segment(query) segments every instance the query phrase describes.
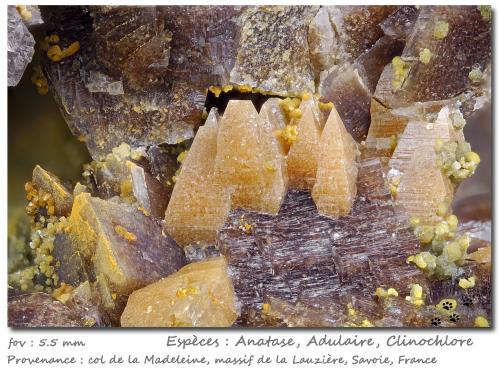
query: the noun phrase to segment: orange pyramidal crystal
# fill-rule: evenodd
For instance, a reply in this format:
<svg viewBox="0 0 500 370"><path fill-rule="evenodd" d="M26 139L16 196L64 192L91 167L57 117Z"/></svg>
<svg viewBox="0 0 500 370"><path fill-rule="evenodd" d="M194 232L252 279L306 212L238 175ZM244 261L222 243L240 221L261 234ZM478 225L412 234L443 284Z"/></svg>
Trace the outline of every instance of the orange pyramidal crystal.
<svg viewBox="0 0 500 370"><path fill-rule="evenodd" d="M276 137L276 133L284 129L287 123L287 119L280 105L282 99L278 98L269 98L262 106L259 115L264 122L266 126L270 127L278 144L279 149L283 156L286 155L286 144L281 140Z"/></svg>
<svg viewBox="0 0 500 370"><path fill-rule="evenodd" d="M437 156L435 151L436 145L439 141L446 142L451 140L460 142L464 142L463 131L453 129L449 107L444 107L439 112L434 122L428 122L421 120L411 120L400 137L395 150L389 162L390 170L388 174L388 180L393 188L393 193L398 204L402 205L409 217L414 216L419 218L421 222L431 223L437 220L436 212L439 204L451 202L454 190L452 183L442 172L437 163Z"/></svg>
<svg viewBox="0 0 500 370"><path fill-rule="evenodd" d="M463 132L454 130L450 116L450 111L448 107L444 107L439 113L435 122L428 122L421 119L412 120L408 122L402 134L399 138L398 142L389 164L390 168L404 172L415 152L425 147L434 148L438 139L444 142L451 140L464 141Z"/></svg>
<svg viewBox="0 0 500 370"><path fill-rule="evenodd" d="M320 141L321 129L321 123L319 119L319 113L316 105L312 104L302 104L304 110L301 117L298 122L297 127L298 134L296 139L292 144L288 153L287 161L288 167L288 173L290 180L290 186L296 188L310 190L312 189L316 179L316 174L318 162L317 149ZM307 101L313 101L312 99Z"/></svg>
<svg viewBox="0 0 500 370"><path fill-rule="evenodd" d="M121 317L121 326L126 327L171 327L175 326L202 327L224 327L231 326L237 318L234 289L227 271L227 264L224 256L213 259L192 263L184 267L177 272L146 287L131 293L126 307Z"/></svg>
<svg viewBox="0 0 500 370"><path fill-rule="evenodd" d="M453 187L450 181L441 171L436 164L437 158L433 147L423 146L417 151L415 151L405 170L398 188L396 198L397 203L403 206L408 216L412 216L417 217L423 224L431 224L441 219L436 215L439 205L443 203L449 203L453 195Z"/></svg>
<svg viewBox="0 0 500 370"><path fill-rule="evenodd" d="M171 196L165 215L166 227L169 235L181 245L186 245L196 242L200 242L209 244L215 242L217 232L224 223L230 208L231 202L230 197L231 187L221 186L214 174L214 170L217 147L217 138L219 127L218 116L215 110L211 110L204 126L200 127L189 151L183 162L182 167Z"/></svg>
<svg viewBox="0 0 500 370"><path fill-rule="evenodd" d="M316 182L312 190L312 195L319 213L329 217L335 218L346 215L350 212L356 196L357 188L356 190L357 168L356 159L358 154L357 145L352 137L347 131L335 107L333 107L321 135L319 146L318 165L316 177Z"/></svg>
<svg viewBox="0 0 500 370"><path fill-rule="evenodd" d="M277 214L287 189L288 182L285 159L278 142L273 135L273 129L271 124L267 124L258 114L251 101L239 100L230 100L224 114L221 119L217 142L217 153L215 167L215 173L223 186L235 188L232 197L232 206L269 214Z"/></svg>

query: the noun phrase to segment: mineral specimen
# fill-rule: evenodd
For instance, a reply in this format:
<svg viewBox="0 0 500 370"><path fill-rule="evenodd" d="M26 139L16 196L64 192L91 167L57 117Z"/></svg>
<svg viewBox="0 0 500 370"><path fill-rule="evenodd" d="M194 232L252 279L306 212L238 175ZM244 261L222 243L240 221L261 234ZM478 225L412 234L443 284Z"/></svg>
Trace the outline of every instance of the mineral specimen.
<svg viewBox="0 0 500 370"><path fill-rule="evenodd" d="M16 86L19 82L28 64L30 63L34 53L35 40L24 23L22 18L15 6L8 6L8 82L8 86Z"/></svg>
<svg viewBox="0 0 500 370"><path fill-rule="evenodd" d="M215 242L217 231L223 226L231 205L231 196L232 190L221 185L214 172L216 163L217 143L219 128L219 116L213 108L207 119L204 126L200 127L188 153L182 164L181 171L177 178L165 216L166 228L169 234L181 245L186 245L196 242L211 243Z"/></svg>
<svg viewBox="0 0 500 370"><path fill-rule="evenodd" d="M44 22L38 54L42 65L34 69L32 80L41 95L51 91L72 132L86 144L94 161L84 165L83 178L71 185L37 165L25 188L28 202L24 223L9 226L9 326L147 326L400 327L486 327L491 325L491 205L488 178L470 181L488 171L490 149L484 138L485 112L491 97L491 8L481 6L59 6L40 7ZM40 21L36 6L9 7L9 84L18 82L33 53L34 41L25 26Z"/></svg>
<svg viewBox="0 0 500 370"><path fill-rule="evenodd" d="M126 327L166 327L179 326L220 327L231 326L237 317L236 306L233 287L227 271L227 264L223 256L199 262L189 264L170 276L136 291L130 296L126 307L121 318L121 326Z"/></svg>

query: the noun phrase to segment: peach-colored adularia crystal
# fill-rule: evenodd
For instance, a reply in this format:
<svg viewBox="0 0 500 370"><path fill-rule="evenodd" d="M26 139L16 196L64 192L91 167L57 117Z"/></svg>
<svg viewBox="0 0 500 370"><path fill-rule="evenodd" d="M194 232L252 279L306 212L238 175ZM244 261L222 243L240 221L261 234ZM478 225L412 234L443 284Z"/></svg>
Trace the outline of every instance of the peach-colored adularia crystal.
<svg viewBox="0 0 500 370"><path fill-rule="evenodd" d="M224 114L221 119L217 142L217 153L215 167L215 174L223 186L230 187L234 186L234 192L232 196L232 204L233 208L239 207L263 213L277 214L286 193L288 181L286 169L285 159L272 131L272 125L266 124L258 114L251 101L245 100L230 100Z"/></svg>
<svg viewBox="0 0 500 370"><path fill-rule="evenodd" d="M335 107L333 107L331 111L320 138L318 158L318 167L316 177L316 182L312 190L312 196L316 204L319 213L334 218L340 217L349 213L355 199L357 190L356 187L357 169L356 158L358 153L357 145L351 136L347 131Z"/></svg>
<svg viewBox="0 0 500 370"><path fill-rule="evenodd" d="M313 105L306 105L301 117L298 123L297 128L298 134L296 139L292 144L288 153L287 163L290 182L290 186L301 189L311 190L316 180L317 165L318 165L317 149L320 141L321 131L321 124L316 113Z"/></svg>
<svg viewBox="0 0 500 370"><path fill-rule="evenodd" d="M213 259L192 263L184 267L177 272L152 284L133 292L130 296L126 307L121 317L121 326L126 327L172 327L176 326L193 327L224 327L231 326L237 318L234 289L227 272L227 264L224 257L218 257Z"/></svg>
<svg viewBox="0 0 500 370"><path fill-rule="evenodd" d="M219 127L217 112L213 109L209 115L204 126L200 127L189 151L183 162L182 167L171 196L165 215L166 227L169 234L176 242L184 246L195 242L210 243L215 242L217 232L224 223L230 208L231 203L230 198L231 188L220 184L214 174L214 168L217 149L217 138Z"/></svg>

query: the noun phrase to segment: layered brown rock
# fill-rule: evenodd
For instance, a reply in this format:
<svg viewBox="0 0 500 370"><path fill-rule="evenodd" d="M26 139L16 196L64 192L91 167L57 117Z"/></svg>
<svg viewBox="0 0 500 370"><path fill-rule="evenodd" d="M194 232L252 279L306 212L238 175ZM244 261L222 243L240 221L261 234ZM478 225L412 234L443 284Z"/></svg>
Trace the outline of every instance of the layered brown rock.
<svg viewBox="0 0 500 370"><path fill-rule="evenodd" d="M198 242L210 244L214 243L217 232L224 223L231 206L231 187L222 185L215 174L215 169L217 150L217 139L219 130L218 113L212 108L204 126L200 127L189 151L182 164L182 168L175 185L165 214L166 228L168 232L179 244L185 245Z"/></svg>
<svg viewBox="0 0 500 370"><path fill-rule="evenodd" d="M237 317L234 290L230 279L228 275L227 264L224 256L199 262L192 263L166 278L132 293L121 318L121 326L126 327L162 327L183 326L206 327L224 327L231 326Z"/></svg>
<svg viewBox="0 0 500 370"><path fill-rule="evenodd" d="M378 159L361 161L357 183L358 194L350 215L334 220L320 215L309 193L290 189L277 217L240 210L232 210L227 222L219 234L218 243L221 252L227 259L233 273L232 277L236 294L243 306L239 324L251 326L258 322L265 308L263 303L272 303L271 298L284 301L301 312L323 312L324 316L315 321L336 326L343 320L347 303L376 318L381 312L373 297L376 288L382 284L396 288L401 295L408 293L410 283L419 283L426 288L425 277L418 269L406 264L406 257L420 249L418 242L408 226L407 220L393 209L391 197L385 184L381 163ZM253 227L248 234L238 226L242 219ZM327 311L336 304L340 309Z"/></svg>

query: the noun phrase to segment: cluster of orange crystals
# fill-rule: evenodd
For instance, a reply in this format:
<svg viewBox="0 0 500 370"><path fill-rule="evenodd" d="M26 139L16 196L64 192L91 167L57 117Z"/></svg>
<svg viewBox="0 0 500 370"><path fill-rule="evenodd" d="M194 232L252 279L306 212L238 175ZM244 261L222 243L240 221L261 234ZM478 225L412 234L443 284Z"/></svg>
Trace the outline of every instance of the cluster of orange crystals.
<svg viewBox="0 0 500 370"><path fill-rule="evenodd" d="M306 97L292 115L287 115L282 108L283 99L270 98L258 113L250 100L230 100L221 118L213 108L204 125L199 129L190 149L184 160L166 212L165 219L169 234L182 246L197 242L213 243L231 208L240 208L273 215L277 214L289 187L309 190L320 213L333 219L349 213L356 195L357 159L358 152L356 143L346 129L336 109L332 107L328 116L319 107L319 103L313 97ZM292 135L284 135L284 131Z"/></svg>

